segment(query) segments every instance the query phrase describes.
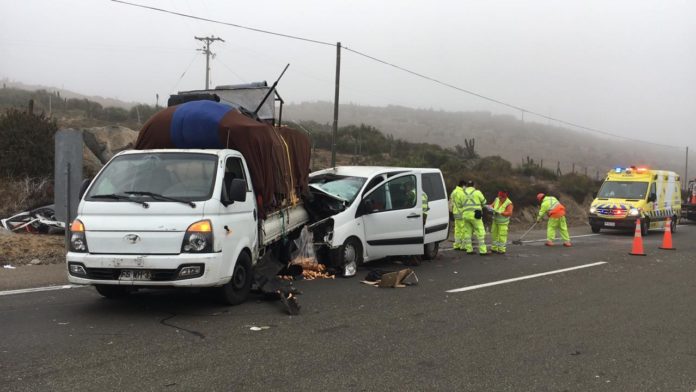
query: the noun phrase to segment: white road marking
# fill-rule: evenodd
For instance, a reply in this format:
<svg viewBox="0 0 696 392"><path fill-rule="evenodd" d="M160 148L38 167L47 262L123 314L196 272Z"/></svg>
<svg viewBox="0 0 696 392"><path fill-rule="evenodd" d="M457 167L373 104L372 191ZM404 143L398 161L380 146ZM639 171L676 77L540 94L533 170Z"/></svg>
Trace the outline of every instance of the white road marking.
<svg viewBox="0 0 696 392"><path fill-rule="evenodd" d="M63 285L59 286L50 286L34 288L22 289L4 291L0 291L0 296L12 295L28 293L37 292L50 291L75 288L86 287L79 285Z"/></svg>
<svg viewBox="0 0 696 392"><path fill-rule="evenodd" d="M509 279L492 282L450 290L446 291L448 293L454 293L467 291L503 284L549 275L561 273L579 269L587 268L602 265L608 263L606 262L603 261L594 263L582 265L574 267L557 270L541 273Z"/></svg>
<svg viewBox="0 0 696 392"><path fill-rule="evenodd" d="M582 235L570 236L571 240L573 238L592 237L594 236L598 236L601 234L584 234L586 235ZM546 242L546 239L538 239L536 240L525 240L521 242L523 243ZM454 249L450 247L451 248L440 248L441 251L449 251ZM511 245L512 243L510 240L507 244L507 245Z"/></svg>

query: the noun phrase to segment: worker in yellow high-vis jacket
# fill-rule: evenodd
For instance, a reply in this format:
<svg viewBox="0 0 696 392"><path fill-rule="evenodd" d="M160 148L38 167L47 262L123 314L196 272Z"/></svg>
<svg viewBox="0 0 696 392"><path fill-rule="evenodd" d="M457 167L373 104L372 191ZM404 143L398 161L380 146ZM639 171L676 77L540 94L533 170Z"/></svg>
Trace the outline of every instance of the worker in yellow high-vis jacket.
<svg viewBox="0 0 696 392"><path fill-rule="evenodd" d="M454 221L454 237L453 250L464 250L464 228L465 224L463 218L465 196L464 195L464 188L466 185L466 180L460 180L458 184L450 195L450 200L452 208L452 212Z"/></svg>
<svg viewBox="0 0 696 392"><path fill-rule="evenodd" d="M491 230L492 242L491 249L493 253L506 254L506 245L508 237L508 230L510 221L513 211L513 204L509 197L508 191L500 190L496 198L490 206L490 209L493 213L493 221Z"/></svg>
<svg viewBox="0 0 696 392"><path fill-rule="evenodd" d="M472 234L476 238L478 245L478 250L480 255L488 255L487 248L485 242L485 230L482 218L483 214L482 210L483 206L487 204L485 198L481 192L475 188L473 181L468 181L467 186L464 190L463 212L462 214L464 222L464 249L467 254L473 254Z"/></svg>
<svg viewBox="0 0 696 392"><path fill-rule="evenodd" d="M547 240L545 244L547 246L553 246L557 231L559 231L565 247L572 247L565 217L566 212L565 208L556 197L546 195L543 193L538 193L537 198L540 204L540 208L537 220L538 223L544 216L548 216L549 218L547 226Z"/></svg>

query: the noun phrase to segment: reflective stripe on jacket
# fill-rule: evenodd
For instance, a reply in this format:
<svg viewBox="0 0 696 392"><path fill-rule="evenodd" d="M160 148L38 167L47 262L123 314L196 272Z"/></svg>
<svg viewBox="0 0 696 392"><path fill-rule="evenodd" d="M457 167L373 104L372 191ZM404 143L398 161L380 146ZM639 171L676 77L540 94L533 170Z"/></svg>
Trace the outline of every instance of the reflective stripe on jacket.
<svg viewBox="0 0 696 392"><path fill-rule="evenodd" d="M558 199L552 196L545 196L541 204L541 205L538 217L540 220L544 215L548 215L551 218L559 218L565 216L565 208L558 200Z"/></svg>
<svg viewBox="0 0 696 392"><path fill-rule="evenodd" d="M491 207L497 214L494 215L494 221L499 224L508 224L510 220L510 216L512 215L513 204L509 198L506 198L504 202L501 203L499 198L496 198L492 204Z"/></svg>
<svg viewBox="0 0 696 392"><path fill-rule="evenodd" d="M485 198L481 192L472 187L467 187L464 191L463 211L477 211L482 209L482 205L486 204Z"/></svg>
<svg viewBox="0 0 696 392"><path fill-rule="evenodd" d="M463 189L458 185L452 192L450 196L451 201L452 205L452 211L454 219L462 219L463 206L464 200L464 193Z"/></svg>

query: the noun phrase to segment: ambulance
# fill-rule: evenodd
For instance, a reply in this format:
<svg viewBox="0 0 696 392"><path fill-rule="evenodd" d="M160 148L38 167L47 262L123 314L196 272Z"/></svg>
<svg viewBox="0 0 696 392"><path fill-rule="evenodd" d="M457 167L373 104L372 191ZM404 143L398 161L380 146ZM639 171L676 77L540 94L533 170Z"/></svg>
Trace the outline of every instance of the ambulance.
<svg viewBox="0 0 696 392"><path fill-rule="evenodd" d="M607 175L589 210L589 222L593 233L598 233L603 229L634 230L636 226L636 220L640 218L642 235L647 235L650 229L663 229L669 217L671 220L671 228L672 232L676 231L677 223L681 216L681 192L680 177L675 172L660 170L654 170L644 167L631 166L627 168L618 167L610 171Z"/></svg>

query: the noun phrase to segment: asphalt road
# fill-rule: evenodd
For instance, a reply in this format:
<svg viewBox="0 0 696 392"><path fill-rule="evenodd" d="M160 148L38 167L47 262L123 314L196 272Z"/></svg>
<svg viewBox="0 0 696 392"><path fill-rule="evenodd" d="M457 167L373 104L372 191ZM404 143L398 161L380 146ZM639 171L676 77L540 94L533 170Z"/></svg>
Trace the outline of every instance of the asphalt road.
<svg viewBox="0 0 696 392"><path fill-rule="evenodd" d="M377 289L360 283L358 278L300 282L302 313L298 316L286 316L278 303L257 297L238 307L220 307L204 295L175 292L146 292L121 301L103 300L91 287L0 296L0 391L120 390L124 391L329 390L606 391L696 391L696 226L680 226L674 237L676 251L658 250L662 235L655 232L644 240L648 257L628 256L632 236L612 233L575 238L573 248L544 247L542 241L510 246L508 256L466 256L459 252L442 251L438 259L415 268L421 284L401 289ZM587 267L454 293L446 291L580 266ZM394 270L401 266L383 261L373 267ZM268 328L252 332L251 326Z"/></svg>

